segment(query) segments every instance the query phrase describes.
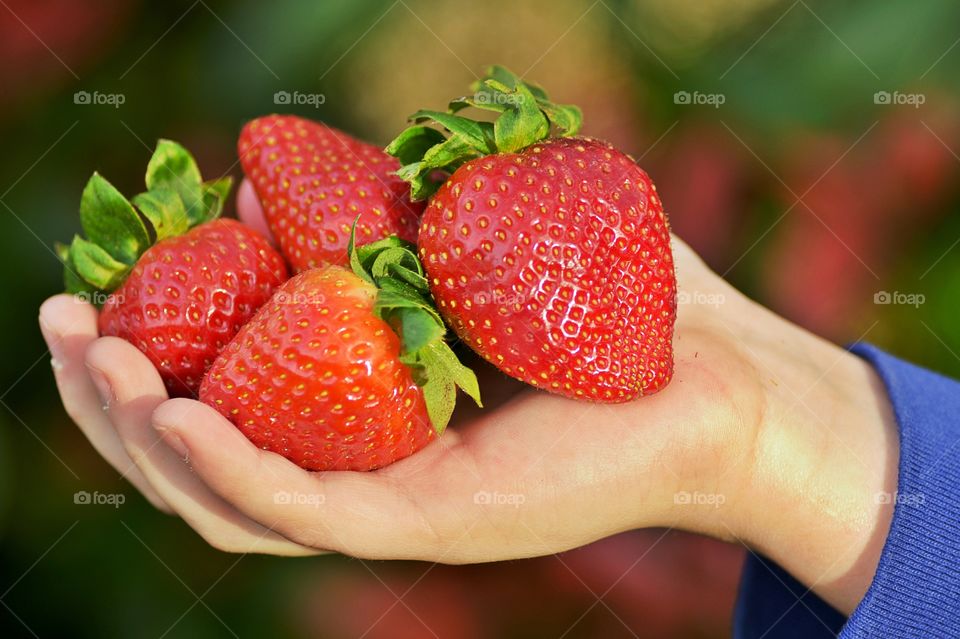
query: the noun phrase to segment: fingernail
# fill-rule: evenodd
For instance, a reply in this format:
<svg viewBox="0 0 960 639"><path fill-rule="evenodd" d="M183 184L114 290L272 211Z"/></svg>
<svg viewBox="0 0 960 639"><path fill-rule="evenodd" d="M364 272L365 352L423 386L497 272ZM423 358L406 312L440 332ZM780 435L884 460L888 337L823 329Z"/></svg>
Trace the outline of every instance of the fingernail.
<svg viewBox="0 0 960 639"><path fill-rule="evenodd" d="M51 364L55 368L63 365L62 351L62 346L61 342L62 338L41 316L39 319L39 324L41 332L47 344L52 359Z"/></svg>
<svg viewBox="0 0 960 639"><path fill-rule="evenodd" d="M89 374L97 390L104 407L107 408L116 400L112 387L109 381L102 371L87 364Z"/></svg>
<svg viewBox="0 0 960 639"><path fill-rule="evenodd" d="M189 450L179 435L175 431L159 426L155 427L162 437L165 443L171 447L179 456L186 460L189 454Z"/></svg>

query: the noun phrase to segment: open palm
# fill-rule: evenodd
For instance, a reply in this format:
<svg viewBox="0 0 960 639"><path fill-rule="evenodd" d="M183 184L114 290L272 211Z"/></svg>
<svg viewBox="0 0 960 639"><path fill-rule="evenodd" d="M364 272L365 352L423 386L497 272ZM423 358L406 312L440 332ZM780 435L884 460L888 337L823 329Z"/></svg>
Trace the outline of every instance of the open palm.
<svg viewBox="0 0 960 639"><path fill-rule="evenodd" d="M732 329L744 301L678 240L675 249L680 297L696 303L681 304L675 337L675 380L663 392L628 404L606 405L578 402L533 389L511 379L482 362L476 363L487 408L477 409L464 402L444 436L409 458L375 472L306 472L278 455L256 449L235 427L208 406L192 400L168 398L158 373L139 350L118 338L98 337L95 308L67 295L54 296L41 307L41 327L54 355L54 369L64 406L100 453L160 508L179 514L213 546L228 551L298 555L333 550L360 557L425 559L450 563L486 561L546 554L577 546L623 530L650 525L687 524L675 497L715 481L749 448L755 433L743 416L758 402L749 365ZM262 228L262 215L249 187L242 188L238 206L243 221Z"/></svg>

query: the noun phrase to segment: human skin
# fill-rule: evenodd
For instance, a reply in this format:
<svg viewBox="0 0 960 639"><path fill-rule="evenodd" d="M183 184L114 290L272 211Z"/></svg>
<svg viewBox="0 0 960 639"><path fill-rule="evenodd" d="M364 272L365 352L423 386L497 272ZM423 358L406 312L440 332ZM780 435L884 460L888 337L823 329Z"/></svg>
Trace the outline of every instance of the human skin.
<svg viewBox="0 0 960 639"><path fill-rule="evenodd" d="M674 239L680 301L675 331L675 378L662 392L627 404L608 405L577 402L527 387L477 361L485 407L482 411L462 402L451 429L421 452L375 472L306 472L278 455L258 449L212 408L190 399L168 399L158 373L135 347L115 337L98 337L96 308L65 294L50 298L40 308L40 325L51 352L55 376L65 408L100 453L159 509L179 515L214 547L232 552L308 555L329 550L363 558L417 559L447 563L483 562L551 554L626 530L648 527L675 527L741 543L773 560L842 612L852 612L871 583L892 515L892 500L877 497L897 491L898 437L886 393L872 368L854 355L799 328L746 298L708 269L686 244ZM259 204L247 183L237 196L240 218L260 230L265 228Z"/></svg>

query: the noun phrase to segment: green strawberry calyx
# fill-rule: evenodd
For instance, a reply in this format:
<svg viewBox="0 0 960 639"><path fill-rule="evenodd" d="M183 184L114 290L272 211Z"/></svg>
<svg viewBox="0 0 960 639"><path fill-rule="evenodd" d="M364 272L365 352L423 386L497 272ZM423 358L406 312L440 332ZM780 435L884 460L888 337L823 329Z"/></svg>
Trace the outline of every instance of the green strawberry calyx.
<svg viewBox="0 0 960 639"><path fill-rule="evenodd" d="M107 294L117 289L146 250L161 240L187 232L190 228L214 219L220 215L232 184L230 176L204 182L194 158L184 147L170 140L160 140L148 164L145 181L147 190L129 200L96 171L85 185L80 201L80 219L85 238L77 234L70 245L57 245L57 252L64 265L64 280L67 292L81 295L95 301L102 301L100 294Z"/></svg>
<svg viewBox="0 0 960 639"><path fill-rule="evenodd" d="M447 342L447 328L435 307L426 276L412 244L394 236L360 246L355 243L356 220L348 244L349 265L356 275L378 289L374 307L375 315L386 322L398 335L401 341L401 361L411 369L414 381L421 387L431 422L438 435L442 434L449 422L456 402L457 388L461 389L482 407L478 381L473 371L462 364Z"/></svg>
<svg viewBox="0 0 960 639"><path fill-rule="evenodd" d="M385 149L387 153L399 159L401 167L396 174L411 184L411 199L422 200L433 194L443 181L438 175L450 174L466 161L492 154L516 152L552 135L573 136L579 132L582 122L582 114L578 106L554 104L542 88L526 81L502 66L489 67L486 76L471 85L472 94L450 101L447 112L419 110L408 118L413 124L398 135ZM457 114L468 106L498 113L493 122L473 120ZM433 121L446 130L446 134L421 123Z"/></svg>

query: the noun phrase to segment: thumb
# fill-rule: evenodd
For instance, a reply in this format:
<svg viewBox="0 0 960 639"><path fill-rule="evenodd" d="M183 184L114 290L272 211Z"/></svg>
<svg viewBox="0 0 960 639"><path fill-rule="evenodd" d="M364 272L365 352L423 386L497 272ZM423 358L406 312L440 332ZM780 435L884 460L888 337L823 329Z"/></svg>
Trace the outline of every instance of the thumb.
<svg viewBox="0 0 960 639"><path fill-rule="evenodd" d="M237 211L239 219L245 224L251 227L265 236L272 244L276 244L265 218L259 198L251 181L245 178L241 183L237 193Z"/></svg>

